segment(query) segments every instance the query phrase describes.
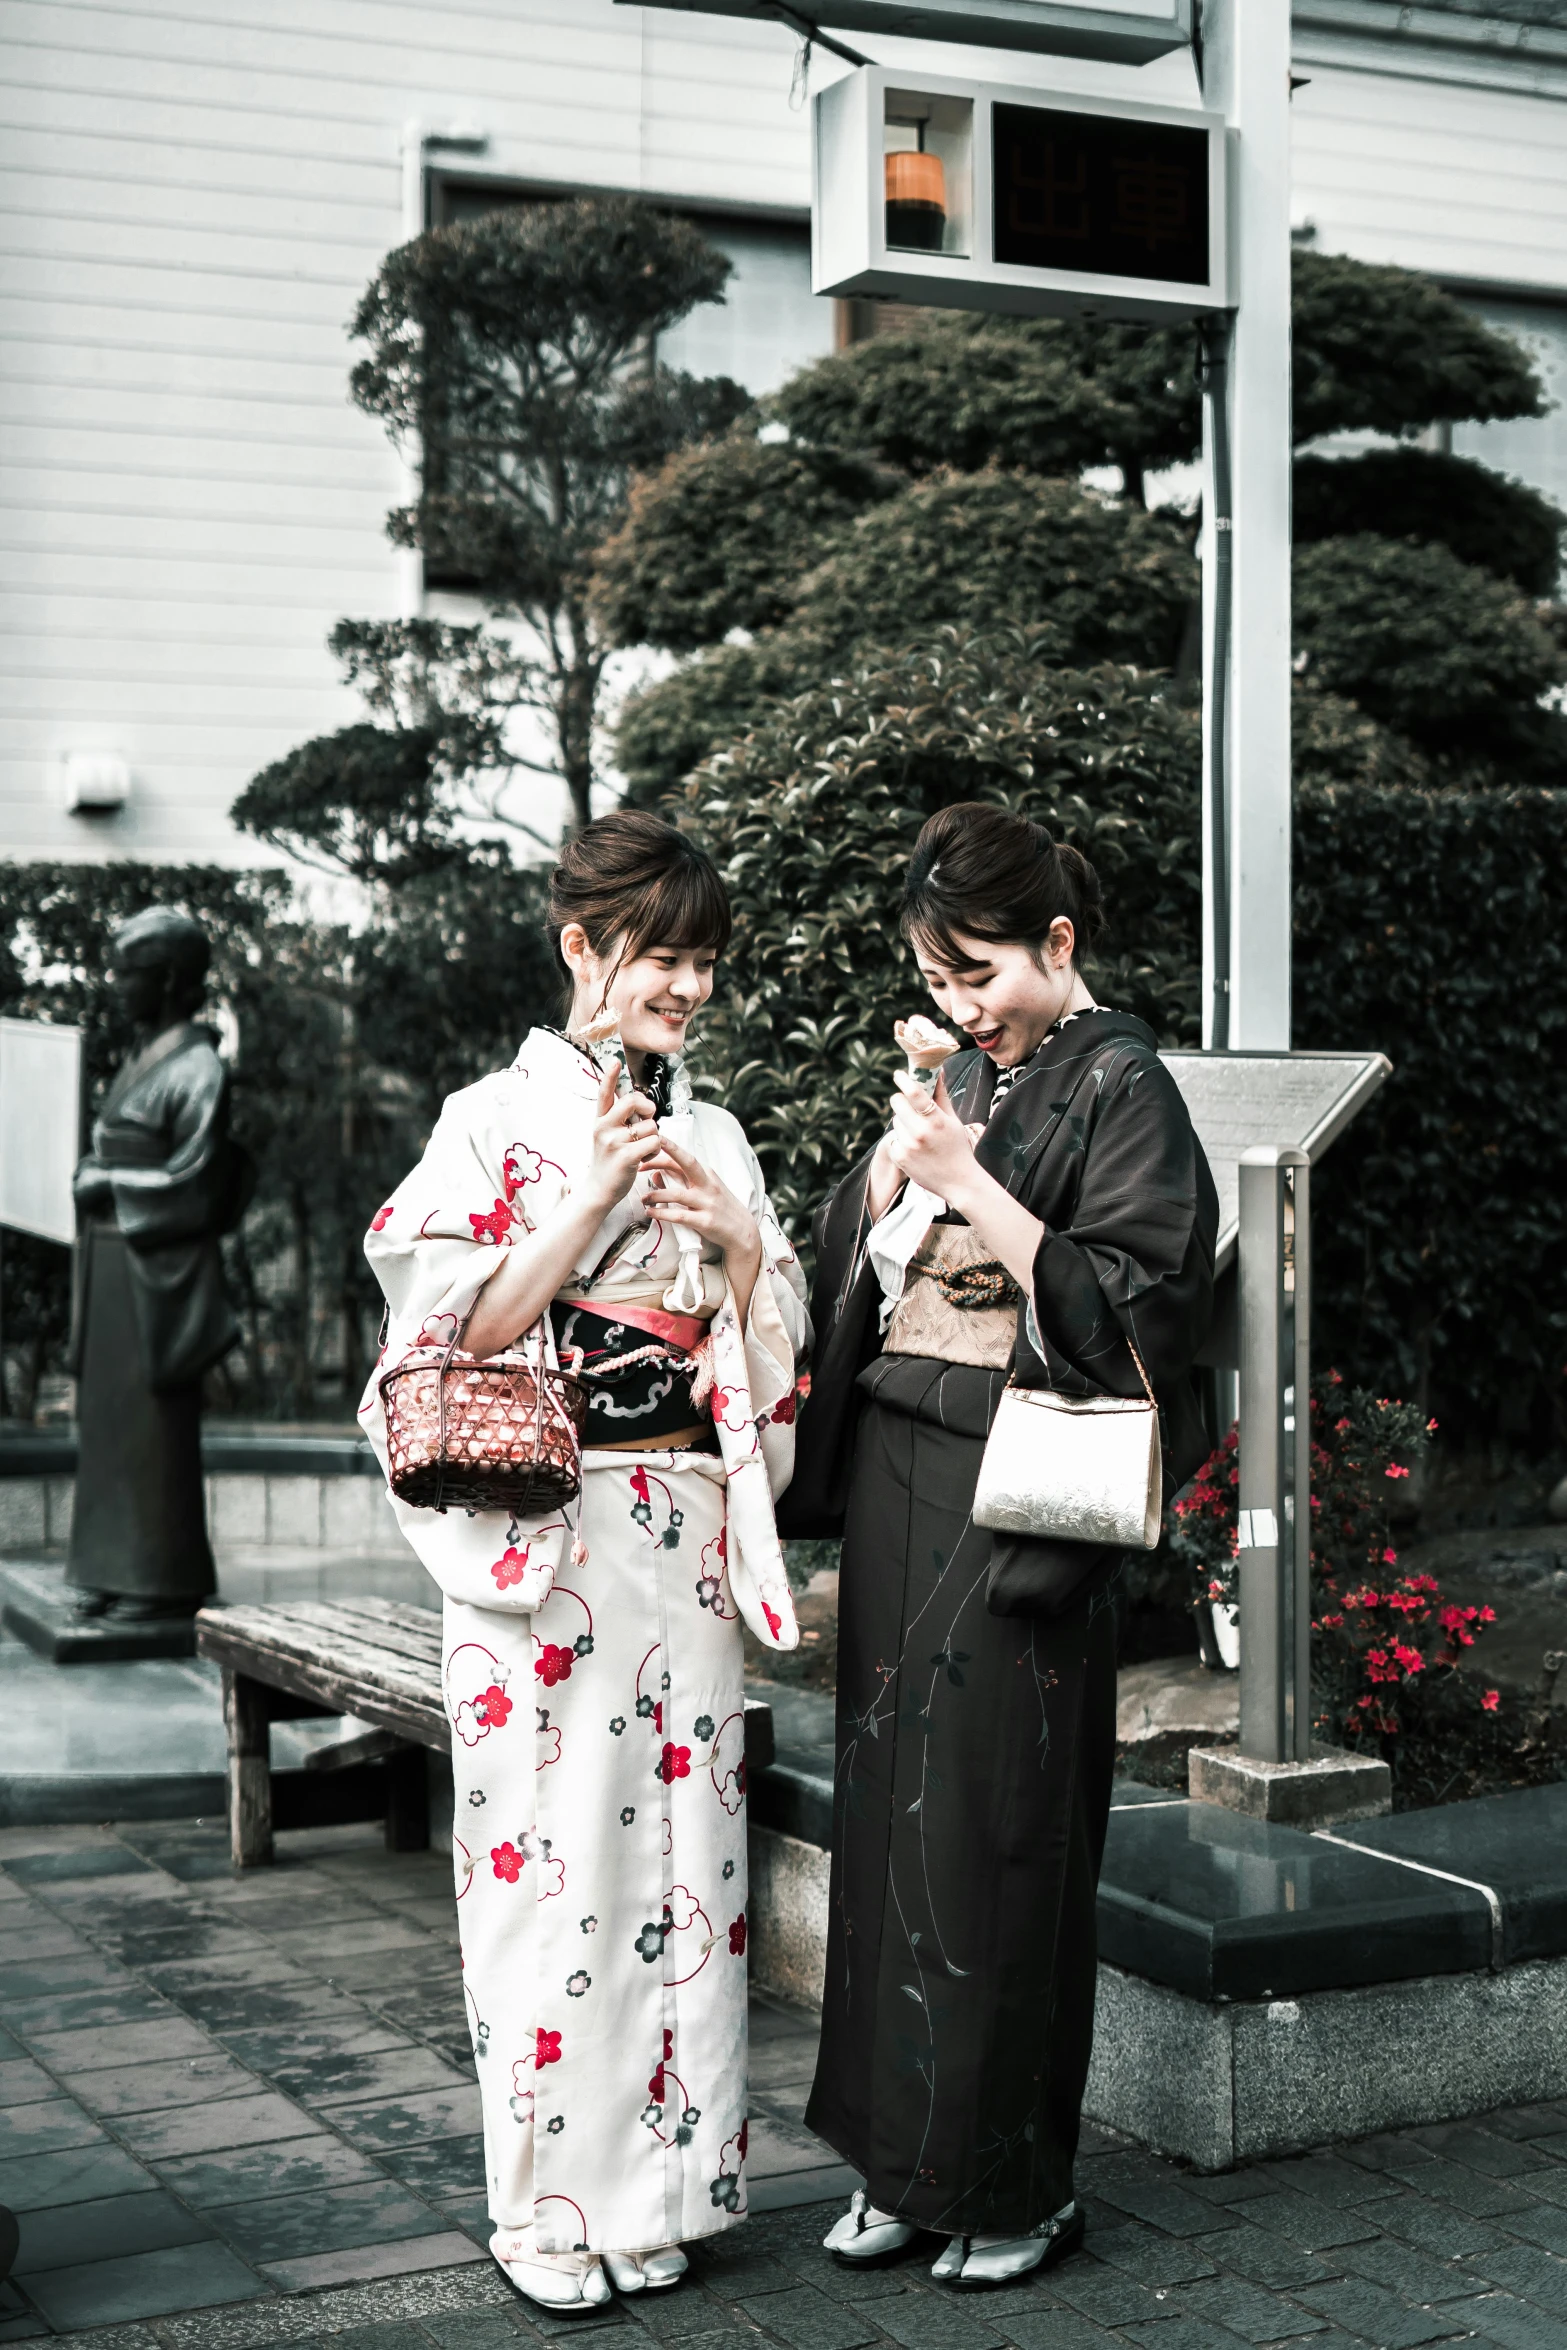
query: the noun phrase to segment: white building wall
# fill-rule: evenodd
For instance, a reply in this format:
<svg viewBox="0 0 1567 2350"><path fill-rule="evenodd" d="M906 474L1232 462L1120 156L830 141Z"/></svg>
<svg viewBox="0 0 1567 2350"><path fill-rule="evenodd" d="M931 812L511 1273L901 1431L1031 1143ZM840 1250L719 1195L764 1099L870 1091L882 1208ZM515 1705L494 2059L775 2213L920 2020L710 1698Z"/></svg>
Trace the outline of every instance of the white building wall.
<svg viewBox="0 0 1567 2350"><path fill-rule="evenodd" d="M471 168L487 177L633 189L798 218L808 201L808 115L788 101L795 43L783 28L578 0L5 0L0 34L0 855L237 859L259 854L227 824L228 803L261 764L358 714L324 649L333 621L398 609L398 564L381 526L400 489L396 461L378 428L348 405L346 322L359 293L403 229L403 125L477 126L489 142ZM1533 293L1526 319L1550 344L1567 278L1567 61L1472 60L1365 33L1409 18L1378 0L1308 0L1299 13L1342 17L1350 30L1307 30L1293 124L1299 209L1322 247L1407 263L1501 293ZM671 359L764 383L777 373L781 318L806 358L827 344L831 323L772 254L731 228L734 253L772 312L699 314L671 342ZM57 794L65 753L118 751L133 771L132 805L109 822L66 815ZM1460 439L1506 466L1552 482L1564 461L1560 421ZM1172 94L1190 66L1172 59L1141 77L1148 94ZM1045 80L1046 62L1018 58L1008 78ZM1094 87L1095 68L1063 68L1069 86Z"/></svg>
<svg viewBox="0 0 1567 2350"><path fill-rule="evenodd" d="M485 173L804 209L807 119L787 105L794 44L780 29L652 17L599 0L116 0L7 0L0 35L0 852L15 857L127 855L180 861L260 856L227 822L227 805L256 769L300 740L359 716L323 644L339 615L386 616L398 610L398 565L381 526L399 491L397 463L378 427L349 406L347 321L358 294L403 232L401 142L404 122L476 124L489 134ZM132 804L113 820L67 816L58 799L64 755L79 749L120 752L133 771Z"/></svg>

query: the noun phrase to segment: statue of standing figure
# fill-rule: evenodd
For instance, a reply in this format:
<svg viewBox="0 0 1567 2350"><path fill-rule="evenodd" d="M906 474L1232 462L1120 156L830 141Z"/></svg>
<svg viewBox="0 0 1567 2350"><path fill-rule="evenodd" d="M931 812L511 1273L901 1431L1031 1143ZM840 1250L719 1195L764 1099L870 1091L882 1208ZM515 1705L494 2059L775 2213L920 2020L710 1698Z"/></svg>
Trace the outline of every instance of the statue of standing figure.
<svg viewBox="0 0 1567 2350"><path fill-rule="evenodd" d="M206 1525L200 1444L201 1376L237 1342L241 1328L224 1289L219 1239L239 1221L249 1191L250 1161L228 1136L228 1079L212 1030L195 1022L211 954L206 932L186 915L154 907L125 922L112 939L111 982L137 1040L103 1102L74 1182L80 1222L72 1366L78 1381L78 1468L67 1574L77 1615L139 1622L192 1614L217 1587Z"/></svg>

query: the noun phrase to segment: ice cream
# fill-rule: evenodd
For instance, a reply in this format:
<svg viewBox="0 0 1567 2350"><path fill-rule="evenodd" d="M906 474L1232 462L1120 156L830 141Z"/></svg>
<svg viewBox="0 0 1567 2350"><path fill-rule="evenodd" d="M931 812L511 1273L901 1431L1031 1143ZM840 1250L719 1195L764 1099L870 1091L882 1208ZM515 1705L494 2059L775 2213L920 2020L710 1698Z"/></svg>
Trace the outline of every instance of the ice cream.
<svg viewBox="0 0 1567 2350"><path fill-rule="evenodd" d="M918 1014L906 1021L895 1022L895 1040L905 1053L910 1074L927 1091L934 1092L941 1068L949 1057L960 1049L957 1041L926 1015Z"/></svg>

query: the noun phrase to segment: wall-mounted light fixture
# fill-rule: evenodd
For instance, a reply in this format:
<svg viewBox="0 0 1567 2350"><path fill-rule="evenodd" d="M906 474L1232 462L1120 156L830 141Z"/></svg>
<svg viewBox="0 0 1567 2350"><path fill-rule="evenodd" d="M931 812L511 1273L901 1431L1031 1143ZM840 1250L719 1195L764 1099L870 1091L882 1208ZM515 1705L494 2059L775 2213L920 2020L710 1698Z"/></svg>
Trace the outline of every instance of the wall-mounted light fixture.
<svg viewBox="0 0 1567 2350"><path fill-rule="evenodd" d="M128 762L116 753L97 751L67 752L63 764L63 801L68 813L99 819L120 813L130 797L131 780Z"/></svg>

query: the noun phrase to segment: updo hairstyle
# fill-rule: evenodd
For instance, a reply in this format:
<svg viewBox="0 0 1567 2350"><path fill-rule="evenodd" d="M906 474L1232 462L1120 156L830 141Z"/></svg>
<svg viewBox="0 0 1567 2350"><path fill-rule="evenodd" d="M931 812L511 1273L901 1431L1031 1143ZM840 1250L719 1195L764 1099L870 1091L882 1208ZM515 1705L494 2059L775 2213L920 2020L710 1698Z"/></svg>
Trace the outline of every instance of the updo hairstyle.
<svg viewBox="0 0 1567 2350"><path fill-rule="evenodd" d="M720 956L729 942L733 920L724 884L708 855L664 818L642 810L617 810L591 822L565 844L551 881L546 928L550 944L566 973L565 1016L569 1017L574 985L560 949L565 926L579 922L595 955L603 958L618 943L617 969L652 946L708 948Z"/></svg>
<svg viewBox="0 0 1567 2350"><path fill-rule="evenodd" d="M1074 969L1101 938L1107 925L1098 878L1093 865L1072 845L1055 842L1044 828L1026 817L990 803L964 802L948 806L928 819L918 836L905 884L900 925L906 939L926 942L943 960L959 967L964 960L956 934L990 943L1025 943L1038 963L1053 922L1064 915L1074 924Z"/></svg>

